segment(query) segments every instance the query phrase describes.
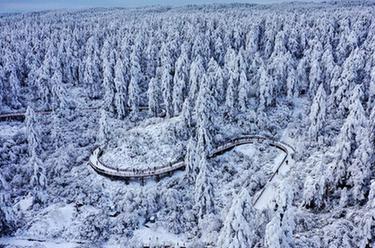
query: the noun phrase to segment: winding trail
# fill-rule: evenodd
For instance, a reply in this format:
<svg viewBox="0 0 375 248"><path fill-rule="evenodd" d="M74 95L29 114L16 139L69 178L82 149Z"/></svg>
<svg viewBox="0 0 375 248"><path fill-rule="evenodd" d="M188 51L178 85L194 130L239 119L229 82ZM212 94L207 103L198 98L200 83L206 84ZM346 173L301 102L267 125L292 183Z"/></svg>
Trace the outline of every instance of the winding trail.
<svg viewBox="0 0 375 248"><path fill-rule="evenodd" d="M216 147L208 157L210 159L222 154L238 146L246 144L253 144L257 142L268 142L268 145L272 146L282 151L285 155L278 165L276 167L265 186L254 196L254 206L259 209L265 207L268 203L268 199L274 195L274 190L272 186L273 182L283 176L281 172L287 171L293 160L294 149L290 145L276 140L271 137L256 135L246 135L227 142L223 145ZM183 160L172 162L162 166L143 169L122 169L116 168L104 163L101 159L104 150L100 147L96 147L90 156L89 161L90 166L99 174L105 176L115 179L122 179L126 180L133 179L142 179L149 177L157 177L157 178L166 174L170 174L175 171L185 169L185 163Z"/></svg>

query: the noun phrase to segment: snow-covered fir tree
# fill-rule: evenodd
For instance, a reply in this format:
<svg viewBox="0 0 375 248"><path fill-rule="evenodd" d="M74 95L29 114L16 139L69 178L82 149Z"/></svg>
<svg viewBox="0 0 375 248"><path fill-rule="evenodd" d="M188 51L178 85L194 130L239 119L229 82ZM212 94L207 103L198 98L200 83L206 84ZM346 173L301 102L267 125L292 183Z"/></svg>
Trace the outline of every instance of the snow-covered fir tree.
<svg viewBox="0 0 375 248"><path fill-rule="evenodd" d="M258 239L256 232L257 226L256 219L257 221L257 216L256 211L253 206L251 198L247 190L243 189L240 194L234 196L232 205L229 210L225 219L223 228L222 229L217 243L218 247L253 247L257 243Z"/></svg>
<svg viewBox="0 0 375 248"><path fill-rule="evenodd" d="M322 83L319 87L315 96L312 103L310 112L309 116L310 120L310 124L309 131L308 131L310 139L317 141L320 135L324 130L323 130L326 118L327 113L326 100L327 97Z"/></svg>

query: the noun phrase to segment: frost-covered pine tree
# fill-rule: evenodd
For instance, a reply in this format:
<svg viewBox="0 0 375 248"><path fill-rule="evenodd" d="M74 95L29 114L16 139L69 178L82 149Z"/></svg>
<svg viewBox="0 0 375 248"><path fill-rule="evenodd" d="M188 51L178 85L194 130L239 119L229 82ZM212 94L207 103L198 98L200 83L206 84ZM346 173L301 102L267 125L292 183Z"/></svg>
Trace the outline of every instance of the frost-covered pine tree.
<svg viewBox="0 0 375 248"><path fill-rule="evenodd" d="M110 129L108 122L108 118L107 113L104 108L100 110L99 129L97 139L98 144L102 146L104 146L108 143L109 139Z"/></svg>
<svg viewBox="0 0 375 248"><path fill-rule="evenodd" d="M52 102L51 107L52 105L52 110L56 110L58 108L62 111L67 109L68 107L68 103L66 89L65 85L63 83L62 78L61 67L56 67L55 70L51 79L52 89L51 87L52 98Z"/></svg>
<svg viewBox="0 0 375 248"><path fill-rule="evenodd" d="M158 64L158 57L159 59L158 53L159 51L158 50L159 40L154 36L152 36L151 39L149 39L145 56L146 56L146 73L147 79L151 80L151 78L155 77L156 72Z"/></svg>
<svg viewBox="0 0 375 248"><path fill-rule="evenodd" d="M100 68L99 47L97 37L93 36L88 39L88 40L86 44L86 57L84 61L84 73L83 78L85 82L89 87L89 94L90 98L95 99L99 98L101 94L100 73Z"/></svg>
<svg viewBox="0 0 375 248"><path fill-rule="evenodd" d="M335 155L336 157L335 162L331 168L331 174L334 178L334 182L333 182L335 186L342 184L346 185L348 182L348 177L350 176L348 170L348 166L353 162L354 154L356 150L360 145L367 134L368 121L361 102L359 98L360 93L356 93L358 94L354 94L350 101L351 103L349 110L349 114L344 123L340 131L335 148ZM357 86L355 92L360 92L359 87L361 86ZM368 150L367 147L362 149Z"/></svg>
<svg viewBox="0 0 375 248"><path fill-rule="evenodd" d="M54 160L53 168L51 172L52 174L51 176L55 178L56 182L62 182L63 180L64 174L68 172L70 168L71 159L70 155L67 150L68 149L58 149L55 155L56 156Z"/></svg>
<svg viewBox="0 0 375 248"><path fill-rule="evenodd" d="M63 116L60 111L52 111L52 122L51 137L50 135L51 141L55 149L56 150L61 147L64 143L64 138L62 130L63 124Z"/></svg>
<svg viewBox="0 0 375 248"><path fill-rule="evenodd" d="M208 155L208 153L212 151L212 137L214 130L215 126L214 122L214 118L217 111L217 104L212 92L212 86L209 85L210 81L207 80L206 74L202 79L202 83L200 87L199 93L195 110L197 118L198 134L198 147L204 147L204 149L198 153Z"/></svg>
<svg viewBox="0 0 375 248"><path fill-rule="evenodd" d="M297 66L297 79L298 85L297 90L298 94L296 95L304 94L308 93L308 87L309 83L308 78L308 62L307 57L303 57L299 62Z"/></svg>
<svg viewBox="0 0 375 248"><path fill-rule="evenodd" d="M292 186L289 181L285 181L281 186L277 195L276 200L276 206L274 215L269 223L267 224L264 239L266 247L271 248L275 248L294 247L293 232L295 227L294 214L295 210L292 205L293 197L293 191Z"/></svg>
<svg viewBox="0 0 375 248"><path fill-rule="evenodd" d="M11 201L9 191L10 193L10 186L5 179L1 173L0 174L0 234L5 235L3 234L7 234L12 231L12 230L14 226L14 222L16 217L13 210L11 206Z"/></svg>
<svg viewBox="0 0 375 248"><path fill-rule="evenodd" d="M189 92L189 96L194 104L195 100L196 101L198 94L201 80L205 72L205 70L203 64L202 59L199 55L191 64L190 69L189 83L190 87Z"/></svg>
<svg viewBox="0 0 375 248"><path fill-rule="evenodd" d="M273 88L273 83L267 71L264 67L264 64L260 69L259 89L259 110L263 110L267 107L272 105L274 101Z"/></svg>
<svg viewBox="0 0 375 248"><path fill-rule="evenodd" d="M214 210L213 187L212 183L211 183L209 175L208 162L206 156L201 156L199 163L199 172L196 179L194 192L195 196L195 208L197 212L198 221L199 220L203 219L206 215L213 212Z"/></svg>
<svg viewBox="0 0 375 248"><path fill-rule="evenodd" d="M360 234L361 239L359 245L360 248L366 248L371 247L373 246L375 241L374 239L373 230L375 223L375 213L374 209L370 209L367 213L365 213L360 224Z"/></svg>
<svg viewBox="0 0 375 248"><path fill-rule="evenodd" d="M290 101L296 97L297 97L298 92L297 88L298 84L297 79L297 73L296 69L292 68L290 68L288 72L287 81L287 87L286 85L287 91L287 96Z"/></svg>
<svg viewBox="0 0 375 248"><path fill-rule="evenodd" d="M104 93L103 104L106 110L112 113L114 112L114 100L115 88L113 80L114 78L114 60L110 54L111 54L110 49L111 43L107 40L106 40L103 46L101 56L102 61L103 65L103 79Z"/></svg>
<svg viewBox="0 0 375 248"><path fill-rule="evenodd" d="M348 183L353 187L352 189L354 200L357 202L363 202L369 190L369 182L372 175L371 170L371 164L370 160L373 153L372 147L370 143L368 135L365 133L360 141L359 147L355 151L353 155L353 160L348 166L348 170L349 178ZM363 130L366 132L368 130Z"/></svg>
<svg viewBox="0 0 375 248"><path fill-rule="evenodd" d="M123 69L124 67L122 62L121 59L118 59L115 66L115 76L114 80L115 90L115 97L114 95L115 101L115 105L116 111L118 118L123 119L127 114L128 113L127 106L128 99L127 86L125 82Z"/></svg>
<svg viewBox="0 0 375 248"><path fill-rule="evenodd" d="M248 81L246 75L244 71L242 71L240 75L239 89L238 98L239 106L241 111L244 112L247 110L248 98Z"/></svg>
<svg viewBox="0 0 375 248"><path fill-rule="evenodd" d="M238 84L236 74L232 73L230 73L226 95L225 104L229 120L232 121L236 115L237 111L238 91Z"/></svg>
<svg viewBox="0 0 375 248"><path fill-rule="evenodd" d="M373 107L372 108L372 109L370 113L369 122L369 128L370 138L370 142L373 146L374 151L375 149L375 106Z"/></svg>
<svg viewBox="0 0 375 248"><path fill-rule="evenodd" d="M234 196L233 203L226 216L223 227L220 232L217 245L219 247L227 248L234 247L238 248L253 247L257 243L258 239L256 234L257 228L257 220L256 211L252 204L252 200L247 190L243 189L240 194Z"/></svg>
<svg viewBox="0 0 375 248"><path fill-rule="evenodd" d="M322 155L313 170L313 174L307 176L304 183L303 198L303 205L307 208L315 208L319 209L325 206L326 191L327 183L328 177L327 179L326 171L327 167L324 163L324 158Z"/></svg>
<svg viewBox="0 0 375 248"><path fill-rule="evenodd" d="M310 120L310 126L308 132L309 136L311 140L317 141L320 135L323 131L324 125L325 125L326 117L327 113L326 100L327 97L322 83L319 87L317 92L313 100L310 110L309 118Z"/></svg>
<svg viewBox="0 0 375 248"><path fill-rule="evenodd" d="M310 84L309 85L309 94L313 97L316 93L317 88L322 84L322 73L320 60L314 59L311 63L310 67L309 80Z"/></svg>
<svg viewBox="0 0 375 248"><path fill-rule="evenodd" d="M193 111L194 111L192 99L189 97L187 97L184 103L182 111L182 117L187 128L192 128L195 123L193 119Z"/></svg>
<svg viewBox="0 0 375 248"><path fill-rule="evenodd" d="M150 81L147 93L148 99L148 104L149 114L154 117L158 116L160 110L161 94L159 82L157 79L158 78L153 77Z"/></svg>
<svg viewBox="0 0 375 248"><path fill-rule="evenodd" d="M9 94L8 98L10 99L10 106L15 107L13 108L18 108L22 105L21 104L19 100L21 87L19 78L18 77L15 69L14 66L13 66L8 79L10 88Z"/></svg>
<svg viewBox="0 0 375 248"><path fill-rule="evenodd" d="M26 129L26 134L28 146L28 154L30 157L34 153L36 153L40 142L40 136L36 126L37 121L36 118L35 113L31 107L30 106L27 108L25 121Z"/></svg>
<svg viewBox="0 0 375 248"><path fill-rule="evenodd" d="M338 111L339 116L345 117L350 107L351 92L356 84L362 81L361 77L359 73L364 66L363 63L364 63L363 59L364 55L356 49L356 50L352 52L343 65L343 69L340 77L339 82L336 88L332 90L334 98L334 104Z"/></svg>
<svg viewBox="0 0 375 248"><path fill-rule="evenodd" d="M283 241L284 237L283 232L281 220L281 216L278 212L277 214L275 214L271 221L267 224L265 232L264 245L265 247L270 248L287 248L291 246L283 246Z"/></svg>
<svg viewBox="0 0 375 248"><path fill-rule="evenodd" d="M172 71L171 73L172 68L169 66L164 66L163 69L161 78L162 92L162 96L167 118L169 118L173 116L173 101L172 94L173 82Z"/></svg>
<svg viewBox="0 0 375 248"><path fill-rule="evenodd" d="M236 54L234 50L231 49L227 51L226 58L226 69L229 74L229 78L228 78L226 95L225 104L227 110L228 116L230 120L233 120L234 116L236 116L237 108L238 92L239 78L240 74L239 67L239 58Z"/></svg>
<svg viewBox="0 0 375 248"><path fill-rule="evenodd" d="M31 107L28 107L26 113L26 132L28 144L29 158L29 165L32 169L32 174L30 179L30 183L32 187L36 190L36 194L38 194L38 191L45 189L47 183L46 172L41 160L39 159L38 154L39 138L39 134L36 127L37 123L35 118L35 114Z"/></svg>
<svg viewBox="0 0 375 248"><path fill-rule="evenodd" d="M372 106L374 109L375 105L375 65L374 65L371 71L370 75L369 92L368 91L369 97L368 102L368 106Z"/></svg>
<svg viewBox="0 0 375 248"><path fill-rule="evenodd" d="M131 64L130 73L131 77L128 90L129 92L129 105L131 109L131 113L133 117L137 117L138 116L140 101L140 96L141 92L140 85L141 82L143 77L141 69L141 62L140 51L138 51L138 47L134 47L131 56Z"/></svg>
<svg viewBox="0 0 375 248"><path fill-rule="evenodd" d="M187 93L187 85L189 78L189 69L188 65L189 65L188 57L186 53L182 53L178 59L177 59L175 67L175 72L173 82L173 92L172 99L173 109L173 113L176 115L180 113L182 109L185 97L186 97Z"/></svg>
<svg viewBox="0 0 375 248"><path fill-rule="evenodd" d="M5 101L4 103L5 97L5 74L4 69L2 65L0 65L0 103L3 103L0 106L0 112L5 106Z"/></svg>
<svg viewBox="0 0 375 248"><path fill-rule="evenodd" d="M224 79L222 70L216 61L212 58L211 59L208 64L207 73L207 80L209 81L209 85L212 85L214 94L214 96L217 100L218 103L223 103L225 99L225 90Z"/></svg>
<svg viewBox="0 0 375 248"><path fill-rule="evenodd" d="M199 157L197 153L197 141L193 135L189 140L188 142L187 149L185 157L186 170L185 171L185 178L186 178L188 182L195 182L199 169L198 167Z"/></svg>
<svg viewBox="0 0 375 248"><path fill-rule="evenodd" d="M218 37L215 39L214 44L214 52L213 56L220 66L223 66L224 62L224 58L225 52L223 44L223 41L219 34L218 33Z"/></svg>
<svg viewBox="0 0 375 248"><path fill-rule="evenodd" d="M51 95L51 89L50 80L52 77L52 59L50 53L52 53L49 48L47 55L46 55L42 64L39 68L37 74L36 81L35 83L38 90L38 97L42 99L43 101L44 108L49 108L50 101Z"/></svg>

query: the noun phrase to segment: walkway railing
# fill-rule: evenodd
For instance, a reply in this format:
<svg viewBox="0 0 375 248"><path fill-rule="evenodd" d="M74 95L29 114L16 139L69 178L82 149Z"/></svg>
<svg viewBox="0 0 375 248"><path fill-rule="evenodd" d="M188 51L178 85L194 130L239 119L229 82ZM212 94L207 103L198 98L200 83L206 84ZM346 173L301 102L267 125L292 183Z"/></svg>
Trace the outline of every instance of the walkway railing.
<svg viewBox="0 0 375 248"><path fill-rule="evenodd" d="M183 159L158 167L139 169L122 168L114 167L103 162L101 159L103 152L102 148L98 147L91 153L90 159L90 164L93 169L102 175L106 175L111 177L128 179L131 178L140 178L157 176L172 172L184 168L185 164ZM287 157L290 152L288 151L294 151L293 148L288 145L281 142L276 141L272 138L264 136L254 135L249 135L247 136L243 136L228 142L220 146L215 149L209 154L208 158L212 158L237 146L250 143L268 141L270 145L275 147L285 152ZM282 163L287 159L285 158ZM276 172L280 166L279 165Z"/></svg>
<svg viewBox="0 0 375 248"><path fill-rule="evenodd" d="M0 121L5 121L20 120L20 121L24 120L26 116L26 112L13 112L11 113L0 113ZM39 111L35 111L35 114L41 115L45 115L50 114L54 111L51 109L47 109L49 110ZM98 107L88 107L84 108L76 108L76 110L85 111L92 110L96 110L100 108ZM137 108L140 111L148 111L148 106L141 106ZM160 116L163 116L165 113L166 112L162 110L160 113ZM128 111L131 111L131 108L128 108Z"/></svg>

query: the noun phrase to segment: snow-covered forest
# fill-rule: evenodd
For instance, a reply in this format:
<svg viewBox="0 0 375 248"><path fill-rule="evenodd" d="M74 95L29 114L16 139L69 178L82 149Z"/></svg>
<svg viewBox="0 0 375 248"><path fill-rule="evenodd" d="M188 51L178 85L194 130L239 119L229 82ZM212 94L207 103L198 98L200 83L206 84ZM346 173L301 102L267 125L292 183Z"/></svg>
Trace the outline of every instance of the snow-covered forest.
<svg viewBox="0 0 375 248"><path fill-rule="evenodd" d="M52 247L51 242L65 242L65 247L134 247L170 245L176 247L260 247L275 248L298 247L375 247L375 6L373 2L341 2L264 5L243 4L191 6L174 8L156 7L133 9L96 9L69 11L53 11L0 15L0 246L19 247ZM89 158L96 146L103 149L102 161L111 165L113 169L150 170L177 161L184 161L185 168L155 177L118 180L99 174L89 164ZM280 174L270 181L283 157L280 151L266 141L237 146L219 155L211 156L215 148L242 135L264 135L294 148L293 160L288 157ZM263 199L268 207L256 208L254 202L266 186L272 190ZM22 118L12 118L17 112Z"/></svg>

